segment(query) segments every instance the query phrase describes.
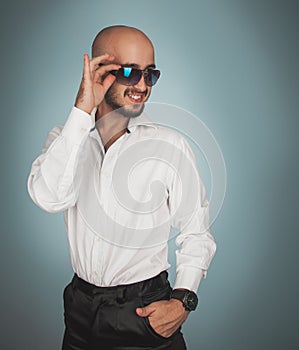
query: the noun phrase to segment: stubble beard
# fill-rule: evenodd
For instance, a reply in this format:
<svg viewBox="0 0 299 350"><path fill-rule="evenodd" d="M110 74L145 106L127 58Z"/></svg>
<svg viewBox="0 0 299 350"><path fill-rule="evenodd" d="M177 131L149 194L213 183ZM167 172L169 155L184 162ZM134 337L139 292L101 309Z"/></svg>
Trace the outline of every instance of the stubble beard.
<svg viewBox="0 0 299 350"><path fill-rule="evenodd" d="M112 85L108 90L105 95L105 101L113 110L117 110L120 109L119 113L128 118L133 118L137 117L141 115L145 107L145 102L131 105L125 105L121 104L117 101L118 95L114 90Z"/></svg>

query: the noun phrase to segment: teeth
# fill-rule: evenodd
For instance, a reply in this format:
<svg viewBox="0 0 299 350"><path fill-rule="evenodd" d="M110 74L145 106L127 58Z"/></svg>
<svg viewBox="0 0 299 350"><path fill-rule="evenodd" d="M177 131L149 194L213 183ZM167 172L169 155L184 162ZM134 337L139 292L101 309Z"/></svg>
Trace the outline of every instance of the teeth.
<svg viewBox="0 0 299 350"><path fill-rule="evenodd" d="M134 98L132 99L136 100L141 98L141 95L131 94L127 95L131 98Z"/></svg>

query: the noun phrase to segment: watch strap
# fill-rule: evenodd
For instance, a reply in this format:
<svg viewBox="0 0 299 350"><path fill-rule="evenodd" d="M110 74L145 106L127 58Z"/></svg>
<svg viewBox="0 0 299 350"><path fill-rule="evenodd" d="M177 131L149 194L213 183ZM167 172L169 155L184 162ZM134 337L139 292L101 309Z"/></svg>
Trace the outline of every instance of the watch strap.
<svg viewBox="0 0 299 350"><path fill-rule="evenodd" d="M184 290L174 289L171 294L171 298L173 298L183 301L185 295L187 291L188 290Z"/></svg>

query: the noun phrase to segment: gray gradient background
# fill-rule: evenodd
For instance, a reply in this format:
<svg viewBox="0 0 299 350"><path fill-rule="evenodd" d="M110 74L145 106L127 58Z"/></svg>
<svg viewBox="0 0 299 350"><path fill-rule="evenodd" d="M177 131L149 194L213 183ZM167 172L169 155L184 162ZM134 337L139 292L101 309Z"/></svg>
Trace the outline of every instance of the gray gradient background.
<svg viewBox="0 0 299 350"><path fill-rule="evenodd" d="M175 104L196 114L208 125L221 146L227 164L228 184L224 206L212 229L218 244L218 251L205 280L199 289L200 305L197 312L191 314L184 327L189 350L275 349L298 349L298 180L298 33L298 1L237 0L187 1L13 1L1 2L1 190L1 349L59 349L63 331L62 291L72 276L66 235L62 215L47 214L32 204L26 190L26 183L32 160L39 154L47 133L54 125L64 123L74 101L81 75L83 53L88 52L94 35L104 26L112 24L127 24L139 27L151 37L156 46L157 64L163 72L163 78L155 89L151 101L165 102ZM170 277L174 280L174 242L170 241L170 260L173 265Z"/></svg>

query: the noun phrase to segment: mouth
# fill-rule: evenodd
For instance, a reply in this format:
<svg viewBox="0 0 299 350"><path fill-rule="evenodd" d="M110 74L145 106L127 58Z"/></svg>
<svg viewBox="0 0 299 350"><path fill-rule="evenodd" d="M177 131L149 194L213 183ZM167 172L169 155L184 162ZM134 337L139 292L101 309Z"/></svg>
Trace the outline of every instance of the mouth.
<svg viewBox="0 0 299 350"><path fill-rule="evenodd" d="M137 104L144 102L146 94L146 92L142 92L130 91L131 92L127 92L126 95L130 101L131 102Z"/></svg>

